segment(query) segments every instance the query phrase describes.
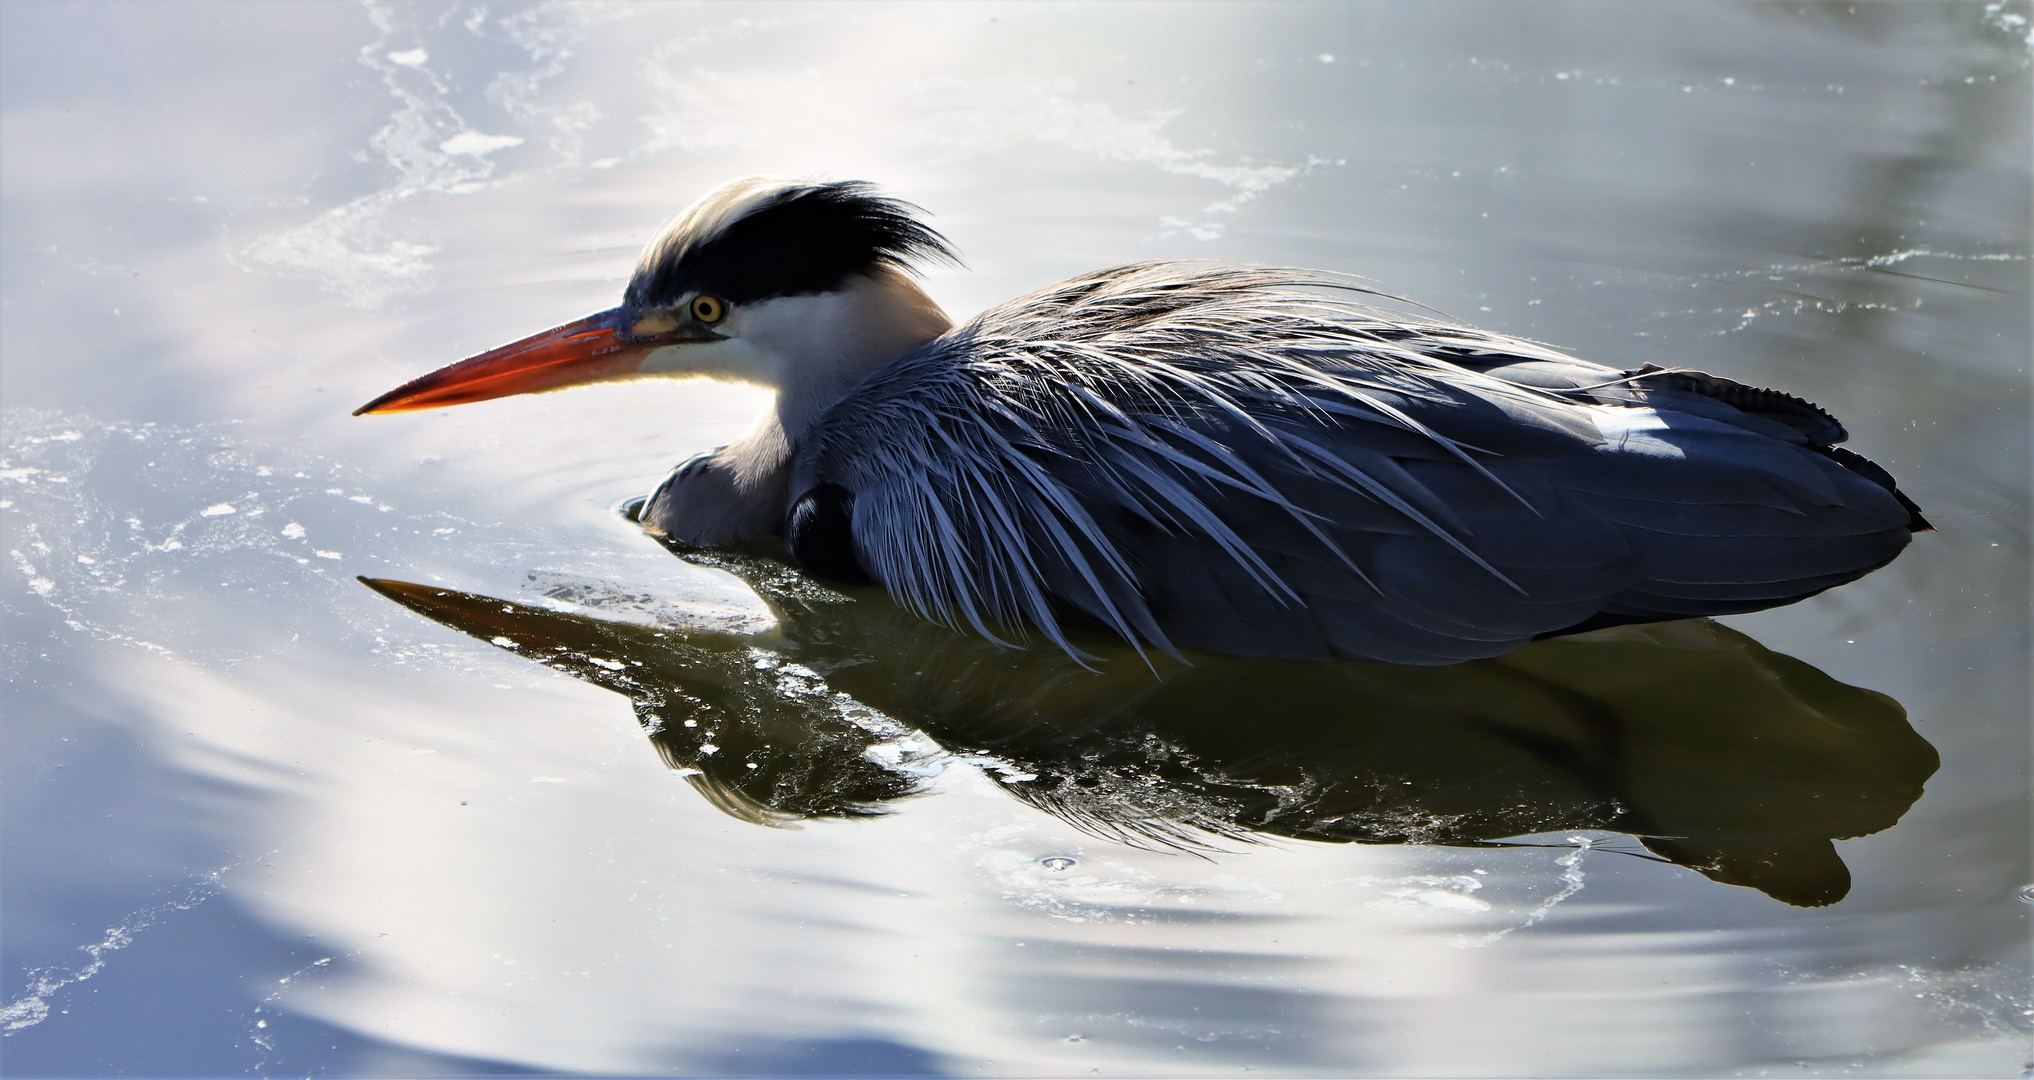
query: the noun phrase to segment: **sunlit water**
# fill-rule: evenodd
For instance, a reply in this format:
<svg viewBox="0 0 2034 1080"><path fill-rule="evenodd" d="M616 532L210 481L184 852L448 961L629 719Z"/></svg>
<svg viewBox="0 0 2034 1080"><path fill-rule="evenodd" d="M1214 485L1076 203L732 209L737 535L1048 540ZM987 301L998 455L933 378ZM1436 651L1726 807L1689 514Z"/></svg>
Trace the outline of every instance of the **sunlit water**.
<svg viewBox="0 0 2034 1080"><path fill-rule="evenodd" d="M1302 6L0 5L6 546L5 1067L10 1074L511 1073L1034 1075L2015 1075L2028 1066L2029 29L2025 4L1633 5L1529 3ZM676 208L727 177L756 172L866 178L928 208L972 263L928 283L959 314L1077 272L1138 257L1203 256L1350 271L1458 317L1615 364L1687 365L1800 394L1832 410L1940 525L1885 572L1779 612L1546 646L1464 669L1277 674L1216 661L1141 690L900 624L875 601L793 591L772 611L734 577L674 559L613 512L682 456L738 435L762 402L743 388L634 384L395 417L349 418L349 409L427 368L612 303L640 244Z"/></svg>

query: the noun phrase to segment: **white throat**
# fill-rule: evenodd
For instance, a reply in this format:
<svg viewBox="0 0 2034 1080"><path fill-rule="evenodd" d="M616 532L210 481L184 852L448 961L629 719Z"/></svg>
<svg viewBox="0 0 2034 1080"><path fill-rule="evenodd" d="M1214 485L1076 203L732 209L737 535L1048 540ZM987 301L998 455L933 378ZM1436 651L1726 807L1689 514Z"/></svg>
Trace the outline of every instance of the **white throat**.
<svg viewBox="0 0 2034 1080"><path fill-rule="evenodd" d="M899 271L881 268L849 277L842 288L830 292L777 298L736 306L716 329L726 340L673 346L654 351L638 368L641 375L694 375L753 384L777 391L777 401L772 414L780 434L794 440L823 410L871 372L950 329L952 322L911 278Z"/></svg>
<svg viewBox="0 0 2034 1080"><path fill-rule="evenodd" d="M885 267L849 277L844 287L831 292L777 298L734 307L716 329L726 340L666 347L650 354L638 369L641 375L700 376L763 386L777 391L774 405L748 434L661 486L646 509L645 523L678 537L709 546L774 533L786 512L788 468L793 448L822 412L868 375L950 329L953 322L908 275Z"/></svg>

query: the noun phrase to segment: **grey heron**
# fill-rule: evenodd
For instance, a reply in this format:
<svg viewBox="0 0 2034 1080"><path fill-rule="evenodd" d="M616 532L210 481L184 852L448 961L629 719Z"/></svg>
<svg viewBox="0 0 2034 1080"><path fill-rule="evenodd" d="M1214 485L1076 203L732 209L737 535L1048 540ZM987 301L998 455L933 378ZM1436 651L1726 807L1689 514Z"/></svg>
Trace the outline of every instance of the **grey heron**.
<svg viewBox="0 0 2034 1080"><path fill-rule="evenodd" d="M1839 446L1848 434L1827 411L1789 394L1685 369L1604 367L1527 340L1375 306L1385 297L1328 273L1197 262L1142 262L1087 273L993 308L957 327L916 282L915 266L958 257L916 208L861 183L747 178L727 183L684 210L644 251L620 305L431 372L365 405L355 414L409 411L623 378L705 377L754 383L776 391L775 405L743 439L678 465L639 509L645 529L703 548L780 536L799 565L822 579L881 584L906 610L1005 643L1034 630L1073 655L1070 626L1100 627L1142 649L1443 664L1498 655L1538 638L1623 624L1748 612L1798 601L1884 566L1928 523L1883 468Z"/></svg>

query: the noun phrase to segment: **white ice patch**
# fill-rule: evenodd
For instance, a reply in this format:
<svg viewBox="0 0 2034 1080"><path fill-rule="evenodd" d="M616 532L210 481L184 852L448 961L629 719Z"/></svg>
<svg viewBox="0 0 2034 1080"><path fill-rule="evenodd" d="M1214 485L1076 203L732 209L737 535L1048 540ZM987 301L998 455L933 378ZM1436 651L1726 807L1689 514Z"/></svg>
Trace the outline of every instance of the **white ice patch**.
<svg viewBox="0 0 2034 1080"><path fill-rule="evenodd" d="M130 946L138 934L177 912L187 911L221 892L221 876L242 864L228 864L205 874L178 898L154 905L133 913L105 931L105 936L96 943L77 946L89 958L85 964L66 972L52 967L31 969L27 974L27 985L22 995L0 1008L0 1029L9 1033L41 1023L50 1013L50 999L67 987L93 978L105 968L112 953Z"/></svg>
<svg viewBox="0 0 2034 1080"><path fill-rule="evenodd" d="M56 589L56 581L43 575L21 550L15 549L10 551L10 555L15 564L17 570L27 582L31 591L47 599Z"/></svg>
<svg viewBox="0 0 2034 1080"><path fill-rule="evenodd" d="M360 54L360 62L381 72L382 83L400 105L368 143L397 174L390 186L329 209L294 227L260 237L241 252L251 264L314 276L357 307L377 307L391 297L427 284L436 246L416 238L390 235L387 219L392 208L422 196L466 194L476 190L495 173L487 154L522 141L518 138L473 132L447 99L452 88L421 69L429 54L423 48L385 53L378 42Z"/></svg>
<svg viewBox="0 0 2034 1080"><path fill-rule="evenodd" d="M1469 912L1481 912L1490 910L1491 906L1487 901L1452 890L1436 888L1405 889L1394 898L1401 902L1441 910Z"/></svg>
<svg viewBox="0 0 2034 1080"><path fill-rule="evenodd" d="M424 649L430 624L368 595L325 561L358 560L411 580L447 581L416 564L458 559L464 586L514 591L519 577L510 568L536 561L601 569L635 585L582 585L580 598L648 615L685 610L696 594L703 624L727 633L775 625L764 604L729 576L679 563L648 540L589 557L581 534L532 532L500 521L475 522L440 509L363 514L342 496L379 485L352 466L327 461L297 446L242 446L229 425L172 427L7 410L8 435L0 461L41 478L54 471L75 479L69 484L32 483L9 489L6 559L15 584L0 602L10 624L23 600L56 609L68 631L196 663L239 663L262 653L276 632L294 641L304 615L337 623L322 631L354 637L362 651L396 661L471 670L479 655L490 663L515 664L475 641L465 648ZM288 608L267 621L251 616L249 588Z"/></svg>
<svg viewBox="0 0 2034 1080"><path fill-rule="evenodd" d="M569 164L578 164L586 133L606 116L591 100L544 102L540 96L545 84L562 75L579 45L601 24L634 17L639 13L628 5L584 3L535 5L500 19L499 25L511 41L526 51L535 67L522 71L501 72L488 87L488 96L519 122L551 130L548 146ZM589 165L594 168L611 167L621 159L611 157Z"/></svg>
<svg viewBox="0 0 2034 1080"><path fill-rule="evenodd" d="M440 150L447 154L480 156L520 145L525 141L521 137L504 135L488 135L468 130L440 143Z"/></svg>
<svg viewBox="0 0 2034 1080"><path fill-rule="evenodd" d="M429 276L428 257L439 249L433 246L380 236L379 216L414 192L380 192L329 211L303 226L263 237L248 248L245 253L252 261L281 269L313 273L323 279L327 287L344 295L354 307L377 307L389 297L422 285Z"/></svg>
<svg viewBox="0 0 2034 1080"><path fill-rule="evenodd" d="M1456 942L1456 946L1467 948L1488 946L1515 932L1533 926L1546 918L1557 905L1580 892L1584 886L1583 859L1596 842L1593 838L1578 834L1566 837L1567 842L1575 847L1557 859L1555 864L1561 868L1561 888L1544 899L1519 922L1490 933Z"/></svg>
<svg viewBox="0 0 2034 1080"><path fill-rule="evenodd" d="M211 605L228 604L246 616L246 586L273 586L288 597L350 595L351 581L303 571L313 553L297 548L314 528L335 548L321 554L337 560L351 538L388 554L395 529L360 524L358 515L333 508L316 490L342 471L305 454L296 469L274 467L277 456L301 455L301 450L269 447L252 454L242 449L228 424L180 428L8 410L5 459L11 465L35 470L38 478L57 471L74 481L65 485L36 484L20 489L8 516L24 593L60 611L65 626L95 638L198 661L215 656L247 657L248 647L238 618L215 617ZM435 512L410 526L412 533L451 518ZM289 523L280 528L265 527L271 519Z"/></svg>
<svg viewBox="0 0 2034 1080"><path fill-rule="evenodd" d="M997 149L1020 137L1055 143L1099 158L1148 164L1165 173L1209 180L1229 189L1230 194L1201 208L1197 218L1167 217L1160 223L1207 241L1221 236L1227 225L1209 216L1233 214L1245 203L1301 174L1306 167L1277 164L1223 164L1215 160L1213 150L1183 148L1161 133L1174 114L1154 111L1140 116L1122 116L1107 104L1076 99L1072 82L1025 76L976 79L942 76L917 81L910 114L919 117L917 130L921 137L941 145L983 149Z"/></svg>
<svg viewBox="0 0 2034 1080"><path fill-rule="evenodd" d="M1153 917L1153 910L1191 908L1214 912L1248 912L1262 916L1286 898L1282 892L1232 874L1212 874L1196 881L1180 880L1175 876L1201 864L1174 862L1175 855L1110 849L1107 855L1092 855L1085 844L1072 845L1039 835L1032 821L986 830L961 844L960 848L988 848L975 865L992 880L1006 902L1057 919L1075 923L1114 922L1133 924ZM1143 862L1162 870L1162 874L1146 868Z"/></svg>
<svg viewBox="0 0 2034 1080"><path fill-rule="evenodd" d="M2015 252L1952 252L1921 248L1905 248L1877 254L1781 263L1722 273L1719 277L1746 281L1757 287L1783 294L1748 307L1736 315L1736 325L1712 332L1717 335L1742 331L1759 319L1779 316L1832 315L1854 310L1912 311L1923 299L1917 296L1895 301L1833 298L1825 283L1832 278L1873 274L1914 259L1968 262L2025 262L2029 256ZM1792 287L1772 291L1769 283L1781 283Z"/></svg>
<svg viewBox="0 0 2034 1080"><path fill-rule="evenodd" d="M1312 160L1300 165L1223 161L1215 150L1181 147L1162 132L1177 113L1158 111L1126 115L1106 103L1078 98L1072 81L1026 76L983 78L932 76L862 86L842 94L837 71L759 74L700 73L687 45L660 49L650 64L650 84L661 100L662 111L644 118L654 134L640 154L668 149L758 148L843 141L859 151L872 143L906 154L1003 153L1027 141L1045 142L1100 159L1146 164L1164 173L1207 180L1228 190L1225 195L1189 214L1161 217L1160 225L1207 241L1219 237L1227 227L1224 218L1267 191L1327 162Z"/></svg>

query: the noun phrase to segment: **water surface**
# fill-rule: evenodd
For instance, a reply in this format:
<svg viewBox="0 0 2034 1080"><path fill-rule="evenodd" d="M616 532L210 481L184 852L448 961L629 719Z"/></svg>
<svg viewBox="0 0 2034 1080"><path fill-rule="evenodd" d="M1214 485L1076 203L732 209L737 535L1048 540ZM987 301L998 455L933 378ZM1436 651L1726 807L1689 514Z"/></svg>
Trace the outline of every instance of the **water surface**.
<svg viewBox="0 0 2034 1080"><path fill-rule="evenodd" d="M5 413L5 1059L13 1075L588 1073L707 1075L2015 1075L2029 1065L2028 945L2029 35L2026 4L677 5L17 4L0 5L0 383ZM1097 680L1045 657L1001 654L736 562L776 609L730 573L674 558L613 512L681 457L738 436L763 402L742 387L637 384L359 420L349 410L418 372L614 302L641 242L698 192L750 172L870 179L927 208L970 261L927 285L957 315L1093 267L1155 256L1251 260L1345 271L1464 319L1618 365L1684 365L1800 394L1835 413L1940 526L1873 577L1785 610L1546 645L1462 669L1281 669L1214 661L1155 680L1121 663Z"/></svg>

